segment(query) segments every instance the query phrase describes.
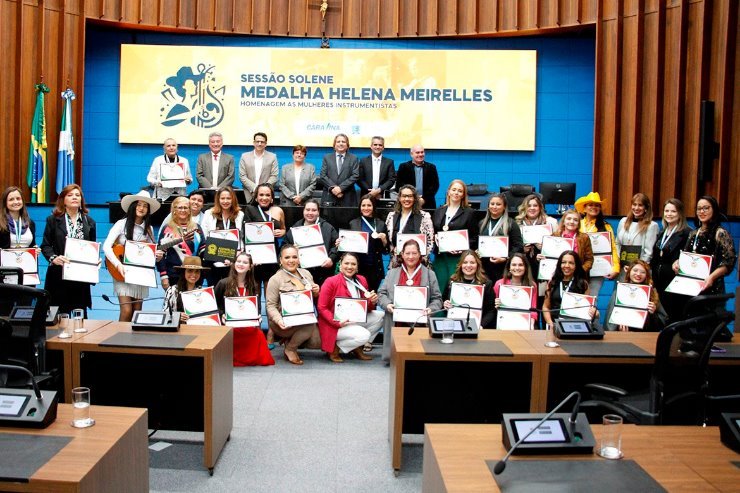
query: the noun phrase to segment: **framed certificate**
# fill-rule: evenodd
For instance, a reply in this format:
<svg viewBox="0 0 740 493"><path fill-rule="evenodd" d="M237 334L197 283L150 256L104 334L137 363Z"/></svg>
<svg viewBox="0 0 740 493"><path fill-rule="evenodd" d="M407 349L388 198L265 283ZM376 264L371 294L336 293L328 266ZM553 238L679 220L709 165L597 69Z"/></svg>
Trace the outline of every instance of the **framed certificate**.
<svg viewBox="0 0 740 493"><path fill-rule="evenodd" d="M611 255L612 251L611 242L611 233L607 231L602 232L587 233L589 237L594 255L603 254L607 254Z"/></svg>
<svg viewBox="0 0 740 493"><path fill-rule="evenodd" d="M153 288L157 288L157 273L155 268L151 267L144 267L133 265L128 265L124 264L124 282L131 284L145 286Z"/></svg>
<svg viewBox="0 0 740 493"><path fill-rule="evenodd" d="M547 281L551 280L557 266L558 258L547 258L540 260L539 265L538 280L543 280Z"/></svg>
<svg viewBox="0 0 740 493"><path fill-rule="evenodd" d="M160 181L162 182L162 186L168 188L181 188L187 186L185 179L186 177L185 166L183 162L178 162L174 163L160 163Z"/></svg>
<svg viewBox="0 0 740 493"><path fill-rule="evenodd" d="M426 318L424 313L427 307L428 292L428 288L423 286L406 286L396 285L394 289L394 298L393 303L394 307L393 320L397 322L420 323L426 323Z"/></svg>
<svg viewBox="0 0 740 493"><path fill-rule="evenodd" d="M96 284L99 282L99 264L92 264L77 262L71 262L67 263L64 263L62 267L62 277L64 280Z"/></svg>
<svg viewBox="0 0 740 493"><path fill-rule="evenodd" d="M542 243L542 238L552 234L552 228L550 224L544 224L540 225L520 225L524 245L534 244L538 244Z"/></svg>
<svg viewBox="0 0 740 493"><path fill-rule="evenodd" d="M574 249L574 238L567 238L552 236L544 236L542 239L542 248L541 252L545 257L557 259L563 252Z"/></svg>
<svg viewBox="0 0 740 493"><path fill-rule="evenodd" d="M502 284L499 288L499 297L501 304L499 308L529 311L531 307L532 292L535 287L527 286L517 286Z"/></svg>
<svg viewBox="0 0 740 493"><path fill-rule="evenodd" d="M100 254L99 256L100 243L72 238L67 238L65 245L65 249L64 256L68 258L71 262L79 262L96 265L100 263Z"/></svg>
<svg viewBox="0 0 740 493"><path fill-rule="evenodd" d="M639 329L643 329L649 312L646 310L636 309L625 307L615 306L612 310L608 321L610 324L621 325Z"/></svg>
<svg viewBox="0 0 740 493"><path fill-rule="evenodd" d="M359 323L363 323L367 322L367 317L368 299L356 298L336 297L335 299L334 310L334 321L346 321Z"/></svg>
<svg viewBox="0 0 740 493"><path fill-rule="evenodd" d="M464 251L470 248L468 232L467 230L453 230L449 231L441 231L437 233L437 239L439 251L441 252Z"/></svg>
<svg viewBox="0 0 740 493"><path fill-rule="evenodd" d="M322 244L320 245L305 247L300 247L298 251L300 266L305 269L321 266L329 257L325 246Z"/></svg>
<svg viewBox="0 0 740 493"><path fill-rule="evenodd" d="M482 309L484 292L485 287L482 285L453 282L450 286L450 300L453 306L467 306L474 309Z"/></svg>
<svg viewBox="0 0 740 493"><path fill-rule="evenodd" d="M499 330L530 330L532 326L531 322L532 318L532 314L528 312L499 309L497 312L497 323L496 328Z"/></svg>
<svg viewBox="0 0 740 493"><path fill-rule="evenodd" d="M594 259L589 275L592 277L603 277L613 272L613 258L611 253L607 254L599 255L594 255Z"/></svg>
<svg viewBox="0 0 740 493"><path fill-rule="evenodd" d="M476 319L480 328L482 317L482 309L470 309L463 307L454 306L447 310L447 318L465 320L468 318L468 312L471 319Z"/></svg>
<svg viewBox="0 0 740 493"><path fill-rule="evenodd" d="M712 256L686 252L681 252L678 261L679 266L678 275L690 277L704 281L707 279L710 273L712 262Z"/></svg>
<svg viewBox="0 0 740 493"><path fill-rule="evenodd" d="M506 236L492 236L480 235L478 243L478 250L480 257L485 258L497 257L502 258L508 257L509 253L509 238Z"/></svg>
<svg viewBox="0 0 740 493"><path fill-rule="evenodd" d="M277 258L276 249L274 243L267 243L263 244L244 244L244 250L252 256L252 260L255 265L268 264L273 264L277 263Z"/></svg>
<svg viewBox="0 0 740 493"><path fill-rule="evenodd" d="M665 290L670 293L691 296L696 296L704 290L706 284L705 281L689 277L679 276L674 277L674 278Z"/></svg>
<svg viewBox="0 0 740 493"><path fill-rule="evenodd" d="M563 293L560 311L560 315L568 317L586 320L591 320L591 317L589 313L589 308L595 305L595 296L585 295L568 292Z"/></svg>
<svg viewBox="0 0 740 493"><path fill-rule="evenodd" d="M218 313L213 313L206 315L198 316L189 318L186 323L188 325L194 325L217 326L221 326Z"/></svg>
<svg viewBox="0 0 740 493"><path fill-rule="evenodd" d="M218 312L218 307L216 301L213 287L209 287L190 291L185 291L180 294L183 306L184 312L191 317L205 314L209 314L214 312Z"/></svg>
<svg viewBox="0 0 740 493"><path fill-rule="evenodd" d="M283 322L289 327L300 325L304 325L317 322L314 310L313 299L311 290L304 290L300 291L295 291L280 293L281 309L281 314L283 318Z"/></svg>
<svg viewBox="0 0 740 493"><path fill-rule="evenodd" d="M126 241L124 248L124 254L123 263L126 265L132 265L142 267L154 268L156 263L156 244L143 242Z"/></svg>
<svg viewBox="0 0 740 493"><path fill-rule="evenodd" d="M370 234L366 232L340 229L338 233L339 242L338 251L345 252L351 252L367 254L368 252L368 246Z"/></svg>
<svg viewBox="0 0 740 493"><path fill-rule="evenodd" d="M398 234L396 237L396 252L400 255L404 243L409 240L415 240L419 246L420 250L420 254L423 256L427 255L427 251L426 236L423 234Z"/></svg>
<svg viewBox="0 0 740 493"><path fill-rule="evenodd" d="M242 297L224 297L224 313L225 325L235 327L244 327L259 326L259 310L257 296L246 296Z"/></svg>
<svg viewBox="0 0 740 493"><path fill-rule="evenodd" d="M246 245L253 244L274 243L274 226L272 222L248 222L243 225L244 231L244 241Z"/></svg>
<svg viewBox="0 0 740 493"><path fill-rule="evenodd" d="M319 224L315 224L313 225L295 227L291 227L291 231L293 238L294 244L299 247L319 245L323 245L323 238Z"/></svg>
<svg viewBox="0 0 740 493"><path fill-rule="evenodd" d="M625 283L619 282L616 287L615 302L615 306L620 306L636 308L646 310L648 307L652 287L648 285L644 285Z"/></svg>
<svg viewBox="0 0 740 493"><path fill-rule="evenodd" d="M34 248L29 248L25 249L22 248L18 249L6 249L0 250L0 265L11 267L19 267L23 272L23 285L36 285L40 283L38 272L38 251Z"/></svg>

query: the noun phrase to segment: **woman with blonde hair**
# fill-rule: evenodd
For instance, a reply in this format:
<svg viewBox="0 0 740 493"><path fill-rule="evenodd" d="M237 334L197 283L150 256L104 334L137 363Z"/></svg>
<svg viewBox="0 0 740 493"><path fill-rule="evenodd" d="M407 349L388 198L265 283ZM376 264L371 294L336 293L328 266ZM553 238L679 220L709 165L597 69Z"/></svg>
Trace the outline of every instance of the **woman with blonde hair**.
<svg viewBox="0 0 740 493"><path fill-rule="evenodd" d="M620 266L625 267L633 261L639 259L649 264L653 253L653 249L658 233L658 225L653 220L651 204L648 196L642 193L637 193L632 197L630 213L619 221L615 241L620 258Z"/></svg>
<svg viewBox="0 0 740 493"><path fill-rule="evenodd" d="M160 229L160 236L158 242L159 246L167 246L163 258L157 262L157 268L160 274L162 288L166 290L170 286L176 284L180 276L179 266L182 265L183 259L188 256L197 256L204 246L204 235L202 229L191 216L190 203L188 197L178 197L171 203L171 220Z"/></svg>
<svg viewBox="0 0 740 493"><path fill-rule="evenodd" d="M637 259L629 264L625 269L625 283L640 285L646 285L652 287L647 307L648 315L642 328L629 327L624 325L617 325L610 322L610 318L616 302L616 295L617 291L615 288L608 306L606 319L604 321L605 328L608 330L647 332L657 332L663 329L666 325L667 315L660 303L659 298L659 294L653 285L653 281L651 277L650 266L643 260Z"/></svg>

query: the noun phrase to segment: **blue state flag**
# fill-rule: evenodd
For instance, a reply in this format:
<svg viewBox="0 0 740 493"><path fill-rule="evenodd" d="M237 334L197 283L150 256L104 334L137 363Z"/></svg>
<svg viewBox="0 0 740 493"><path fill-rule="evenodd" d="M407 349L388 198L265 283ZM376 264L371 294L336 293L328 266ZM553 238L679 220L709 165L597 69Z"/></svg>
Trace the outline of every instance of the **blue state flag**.
<svg viewBox="0 0 740 493"><path fill-rule="evenodd" d="M37 95L37 100L32 125L29 152L27 174L27 183L31 191L31 203L41 203L48 202L47 144L45 115L44 108L44 94L49 92L49 87L42 83L36 85Z"/></svg>
<svg viewBox="0 0 740 493"><path fill-rule="evenodd" d="M74 141L72 129L72 102L76 97L75 93L68 87L61 95L64 102L64 107L61 120L59 141L56 183L56 191L58 195L66 185L73 184L75 180L74 171L74 159L75 155L74 146Z"/></svg>

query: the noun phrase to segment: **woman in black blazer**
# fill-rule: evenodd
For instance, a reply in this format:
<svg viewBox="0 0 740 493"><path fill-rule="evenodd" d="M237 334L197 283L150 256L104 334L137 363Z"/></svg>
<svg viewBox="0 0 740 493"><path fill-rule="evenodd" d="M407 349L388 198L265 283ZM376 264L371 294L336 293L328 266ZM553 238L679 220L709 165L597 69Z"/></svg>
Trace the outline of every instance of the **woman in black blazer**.
<svg viewBox="0 0 740 493"><path fill-rule="evenodd" d="M652 273L653 285L658 293L660 301L669 318L669 323L679 321L682 315L686 299L685 296L672 294L664 291L676 275L672 267L673 263L679 258L682 249L686 242L691 230L687 222L682 201L672 198L665 201L662 220L663 231L659 234L654 246L650 265Z"/></svg>
<svg viewBox="0 0 740 493"><path fill-rule="evenodd" d="M375 216L375 204L372 196L368 194L361 198L359 207L361 216L350 221L349 226L350 230L368 232L370 236L367 254L359 254L359 266L358 273L366 278L371 291L377 291L381 282L386 277L383 262L383 255L388 252L389 241L387 228L384 222Z"/></svg>
<svg viewBox="0 0 740 493"><path fill-rule="evenodd" d="M50 305L59 306L60 313L67 313L75 309L83 309L87 317L87 309L92 307L90 284L62 279L62 266L69 261L64 255L67 238L75 238L90 241L96 241L96 223L88 214L81 188L74 183L65 187L58 197L55 209L47 218L41 246L42 253L49 263L45 281L45 288L50 294Z"/></svg>
<svg viewBox="0 0 740 493"><path fill-rule="evenodd" d="M7 187L2 195L2 203L0 206L0 249L21 248L27 248L36 244L35 239L35 232L36 230L34 221L30 219L20 189L14 186Z"/></svg>

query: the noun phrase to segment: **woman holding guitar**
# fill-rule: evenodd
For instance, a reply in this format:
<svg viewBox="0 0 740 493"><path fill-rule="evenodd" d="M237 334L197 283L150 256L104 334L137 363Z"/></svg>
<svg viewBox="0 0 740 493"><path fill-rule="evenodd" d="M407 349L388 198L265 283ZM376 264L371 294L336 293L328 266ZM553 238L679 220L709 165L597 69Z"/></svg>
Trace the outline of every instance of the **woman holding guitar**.
<svg viewBox="0 0 740 493"><path fill-rule="evenodd" d="M142 189L139 193L125 196L121 202L121 207L126 213L126 217L116 222L112 227L103 245L103 249L106 259L106 266L113 279L114 291L118 298L120 312L118 321L132 321L133 311L142 309L142 300L148 296L149 288L145 286L131 284L124 282L124 265L122 261L126 241L155 243L153 230L150 224L151 220L151 215L159 209L160 205L156 199L151 198L146 191ZM159 248L156 252L157 261L162 258L163 253Z"/></svg>
<svg viewBox="0 0 740 493"><path fill-rule="evenodd" d="M157 268L160 274L162 288L166 290L171 285L176 285L181 273L177 268L182 265L185 256L198 256L204 245L204 235L202 229L191 216L189 199L185 197L178 197L171 203L171 218L169 222L163 225L161 229L158 248L164 252L163 257L157 263Z"/></svg>

